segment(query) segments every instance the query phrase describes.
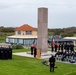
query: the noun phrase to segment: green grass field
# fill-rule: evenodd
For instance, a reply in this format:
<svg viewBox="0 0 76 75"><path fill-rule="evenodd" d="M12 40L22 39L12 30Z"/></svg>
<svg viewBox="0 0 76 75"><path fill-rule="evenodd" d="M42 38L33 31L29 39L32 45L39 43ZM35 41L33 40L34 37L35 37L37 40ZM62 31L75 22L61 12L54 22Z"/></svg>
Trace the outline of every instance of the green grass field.
<svg viewBox="0 0 76 75"><path fill-rule="evenodd" d="M42 64L42 60L34 58L31 58L19 56L13 56L13 59L11 60L0 60L0 75L69 75L67 74L72 75L76 75L76 71L75 73L76 69L76 65L72 64L68 64L62 63L57 62L56 65L58 68L55 68L55 72L53 73L49 72L49 66L44 65ZM71 73L73 74L70 74Z"/></svg>
<svg viewBox="0 0 76 75"><path fill-rule="evenodd" d="M6 42L5 41L5 37L7 36L0 36L0 43Z"/></svg>
<svg viewBox="0 0 76 75"><path fill-rule="evenodd" d="M17 56L13 55L13 59L11 60L0 60L0 75L76 75L76 64L70 64L58 62L56 62L56 66L59 68L55 68L55 72L53 73L49 72L49 66L44 65L42 64L42 60L40 59L25 57L21 56ZM23 52L30 51L30 49L14 49L13 52ZM0 37L0 42L5 42L5 37L1 36ZM75 48L76 50L76 47Z"/></svg>
<svg viewBox="0 0 76 75"><path fill-rule="evenodd" d="M76 37L76 34L73 35Z"/></svg>
<svg viewBox="0 0 76 75"><path fill-rule="evenodd" d="M31 50L29 49L13 49L13 51L12 49L13 53L20 52L27 52Z"/></svg>
<svg viewBox="0 0 76 75"><path fill-rule="evenodd" d="M6 33L2 33L2 37L0 34L0 42L2 43L6 42L5 41L6 36L13 35L14 35L14 32L4 32Z"/></svg>
<svg viewBox="0 0 76 75"><path fill-rule="evenodd" d="M49 70L49 66L44 65L42 62L43 60L35 58L32 58L20 56L13 55L12 60L0 60L0 75L76 75L76 64L69 64L65 63L57 62L56 63L57 68L55 68L55 72L53 73L52 74ZM20 49L16 50L13 50L13 52L25 52L30 50L27 49Z"/></svg>

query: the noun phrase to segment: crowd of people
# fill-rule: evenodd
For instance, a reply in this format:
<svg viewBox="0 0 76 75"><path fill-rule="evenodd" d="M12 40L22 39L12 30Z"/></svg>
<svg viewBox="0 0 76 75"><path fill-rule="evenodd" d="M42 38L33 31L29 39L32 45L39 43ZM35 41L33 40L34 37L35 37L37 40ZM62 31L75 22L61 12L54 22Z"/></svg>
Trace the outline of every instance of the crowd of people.
<svg viewBox="0 0 76 75"><path fill-rule="evenodd" d="M52 51L53 53L53 51L57 52L57 50L63 50L61 51L65 50L70 51L68 50L73 51L74 51L74 45L71 41L71 43L67 43L66 42L62 43L56 43L53 45L51 45Z"/></svg>
<svg viewBox="0 0 76 75"><path fill-rule="evenodd" d="M76 53L74 49L74 45L71 41L71 43L55 43L53 47L52 45L52 51L55 51L56 52L56 56L55 54L57 60L64 61L68 61L72 63L76 62Z"/></svg>
<svg viewBox="0 0 76 75"><path fill-rule="evenodd" d="M75 63L76 61L76 53L74 49L74 45L71 41L71 43L65 43L67 42L61 43L56 43L58 42L54 43L52 46L51 44L52 52L56 52L55 56L52 55L49 59L50 72L54 72L55 64L56 60L63 61L68 61L72 63ZM37 50L35 45L32 45L31 48L31 55L35 55L33 56L36 57L36 53L37 55L36 50ZM45 62L42 63L48 65L47 62L43 61Z"/></svg>
<svg viewBox="0 0 76 75"><path fill-rule="evenodd" d="M74 45L71 41L71 43L56 43L58 42L54 43L54 45L52 42L51 49L52 47L52 52L56 52L55 56L52 55L49 59L50 65L50 72L54 72L55 62L55 60L64 61L70 62L71 63L75 63L76 61L76 53L74 49Z"/></svg>

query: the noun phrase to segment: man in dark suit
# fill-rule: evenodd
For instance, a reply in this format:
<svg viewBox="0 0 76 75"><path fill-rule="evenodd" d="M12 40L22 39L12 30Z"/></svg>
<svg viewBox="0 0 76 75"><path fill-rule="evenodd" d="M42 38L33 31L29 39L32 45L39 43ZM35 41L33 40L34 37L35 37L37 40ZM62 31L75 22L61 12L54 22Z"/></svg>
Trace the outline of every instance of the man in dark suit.
<svg viewBox="0 0 76 75"><path fill-rule="evenodd" d="M74 44L72 42L70 45L70 50L73 51L74 51Z"/></svg>
<svg viewBox="0 0 76 75"><path fill-rule="evenodd" d="M37 51L36 53L37 50L35 46L34 48L34 58L36 58L36 57Z"/></svg>
<svg viewBox="0 0 76 75"><path fill-rule="evenodd" d="M53 53L54 49L54 46L51 45L51 50Z"/></svg>
<svg viewBox="0 0 76 75"><path fill-rule="evenodd" d="M50 66L50 72L54 72L55 61L55 57L53 55L49 58Z"/></svg>
<svg viewBox="0 0 76 75"><path fill-rule="evenodd" d="M12 59L12 48L10 46L6 49L9 49L7 50L8 52L8 59Z"/></svg>
<svg viewBox="0 0 76 75"><path fill-rule="evenodd" d="M63 52L63 43L61 43L61 49Z"/></svg>
<svg viewBox="0 0 76 75"><path fill-rule="evenodd" d="M67 42L67 50L69 53L70 46L69 42L68 44Z"/></svg>
<svg viewBox="0 0 76 75"><path fill-rule="evenodd" d="M68 43L64 42L64 50L67 50L67 44Z"/></svg>
<svg viewBox="0 0 76 75"><path fill-rule="evenodd" d="M34 48L32 44L31 49L31 55L33 55L33 50Z"/></svg>
<svg viewBox="0 0 76 75"><path fill-rule="evenodd" d="M57 43L55 43L55 52L57 52Z"/></svg>

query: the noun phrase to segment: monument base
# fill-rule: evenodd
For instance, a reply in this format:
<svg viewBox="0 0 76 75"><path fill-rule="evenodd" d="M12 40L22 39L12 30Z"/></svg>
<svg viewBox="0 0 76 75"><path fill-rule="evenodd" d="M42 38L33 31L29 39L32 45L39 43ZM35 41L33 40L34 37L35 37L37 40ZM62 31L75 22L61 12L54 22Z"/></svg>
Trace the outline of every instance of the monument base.
<svg viewBox="0 0 76 75"><path fill-rule="evenodd" d="M40 58L41 56L41 51L39 50L37 50L37 53L36 58Z"/></svg>

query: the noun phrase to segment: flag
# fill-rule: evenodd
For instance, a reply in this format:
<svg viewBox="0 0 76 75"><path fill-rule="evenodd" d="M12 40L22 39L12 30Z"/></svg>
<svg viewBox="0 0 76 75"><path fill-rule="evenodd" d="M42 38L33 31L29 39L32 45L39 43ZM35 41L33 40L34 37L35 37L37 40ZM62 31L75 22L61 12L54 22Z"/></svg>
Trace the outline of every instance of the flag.
<svg viewBox="0 0 76 75"><path fill-rule="evenodd" d="M55 42L53 38L52 41L52 43L51 43L54 48L54 46Z"/></svg>
<svg viewBox="0 0 76 75"><path fill-rule="evenodd" d="M33 47L36 47L36 40L34 40L33 43Z"/></svg>

